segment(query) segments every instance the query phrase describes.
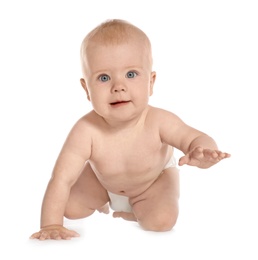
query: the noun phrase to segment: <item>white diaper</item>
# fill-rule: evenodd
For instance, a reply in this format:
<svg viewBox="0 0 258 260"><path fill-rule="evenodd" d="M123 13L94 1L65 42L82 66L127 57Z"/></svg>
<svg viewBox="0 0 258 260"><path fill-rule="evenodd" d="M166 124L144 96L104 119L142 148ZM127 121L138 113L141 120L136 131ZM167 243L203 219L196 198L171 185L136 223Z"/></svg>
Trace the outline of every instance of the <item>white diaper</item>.
<svg viewBox="0 0 258 260"><path fill-rule="evenodd" d="M129 203L129 198L126 196L115 194L108 191L108 193L110 200L110 206L112 210L120 212L132 212L132 208L130 204ZM172 156L166 165L165 164L164 170L169 168L172 167L176 167L176 160L174 156Z"/></svg>
<svg viewBox="0 0 258 260"><path fill-rule="evenodd" d="M176 167L176 160L174 156L173 155L165 166L164 169L167 169L171 167Z"/></svg>
<svg viewBox="0 0 258 260"><path fill-rule="evenodd" d="M129 198L126 196L115 194L108 191L108 196L109 194L110 201L109 203L112 210L120 212L132 212L132 209L130 204L129 203Z"/></svg>

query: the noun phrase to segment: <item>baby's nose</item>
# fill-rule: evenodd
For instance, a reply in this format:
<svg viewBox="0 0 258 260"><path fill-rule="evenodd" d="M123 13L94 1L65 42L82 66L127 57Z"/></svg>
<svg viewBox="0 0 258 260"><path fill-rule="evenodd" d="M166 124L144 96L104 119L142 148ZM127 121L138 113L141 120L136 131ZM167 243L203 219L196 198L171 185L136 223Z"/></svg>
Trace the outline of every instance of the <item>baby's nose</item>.
<svg viewBox="0 0 258 260"><path fill-rule="evenodd" d="M117 82L113 84L113 92L127 91L126 90L126 86L121 82Z"/></svg>

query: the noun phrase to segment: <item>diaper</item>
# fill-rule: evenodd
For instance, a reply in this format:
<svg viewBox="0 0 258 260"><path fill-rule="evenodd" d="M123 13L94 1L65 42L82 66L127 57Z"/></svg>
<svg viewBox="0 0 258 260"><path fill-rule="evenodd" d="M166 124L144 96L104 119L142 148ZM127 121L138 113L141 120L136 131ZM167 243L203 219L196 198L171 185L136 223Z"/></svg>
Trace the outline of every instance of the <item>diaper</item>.
<svg viewBox="0 0 258 260"><path fill-rule="evenodd" d="M119 212L132 212L132 208L130 204L129 203L129 198L126 196L115 194L108 191L108 193L110 200L110 206L112 210ZM169 168L172 167L176 167L176 160L174 156L172 156L166 165L165 164L164 170Z"/></svg>
<svg viewBox="0 0 258 260"><path fill-rule="evenodd" d="M176 160L174 156L172 156L166 165L165 164L164 170L169 168L172 167L176 167Z"/></svg>
<svg viewBox="0 0 258 260"><path fill-rule="evenodd" d="M132 208L130 204L129 203L129 198L126 196L115 194L108 191L108 196L109 194L110 201L109 203L112 210L120 212L132 212Z"/></svg>

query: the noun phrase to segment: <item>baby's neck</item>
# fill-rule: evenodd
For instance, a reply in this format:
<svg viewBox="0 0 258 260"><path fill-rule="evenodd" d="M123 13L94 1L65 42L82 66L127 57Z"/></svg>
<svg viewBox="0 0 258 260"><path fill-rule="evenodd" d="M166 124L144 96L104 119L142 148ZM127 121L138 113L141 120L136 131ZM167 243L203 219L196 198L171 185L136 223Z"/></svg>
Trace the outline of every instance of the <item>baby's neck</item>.
<svg viewBox="0 0 258 260"><path fill-rule="evenodd" d="M108 120L104 118L102 118L103 122L104 122L107 129L113 131L131 131L134 129L138 129L145 125L145 120L147 116L149 110L149 106L144 110L137 116L129 120L118 121L116 120Z"/></svg>

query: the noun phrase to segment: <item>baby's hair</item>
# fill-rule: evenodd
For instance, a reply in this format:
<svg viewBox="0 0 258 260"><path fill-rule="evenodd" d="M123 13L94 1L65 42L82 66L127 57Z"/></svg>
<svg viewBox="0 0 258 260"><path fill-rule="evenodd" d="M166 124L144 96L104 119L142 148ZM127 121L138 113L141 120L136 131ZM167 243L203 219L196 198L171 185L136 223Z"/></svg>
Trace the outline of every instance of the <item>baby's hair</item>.
<svg viewBox="0 0 258 260"><path fill-rule="evenodd" d="M131 42L136 41L141 41L143 49L145 49L148 56L150 66L152 67L152 52L151 43L147 35L140 29L134 25L124 20L118 19L111 19L107 20L100 24L87 34L83 40L81 45L80 54L82 72L85 76L85 71L86 65L85 61L87 60L87 50L92 46L100 44L101 45L117 45Z"/></svg>
<svg viewBox="0 0 258 260"><path fill-rule="evenodd" d="M148 41L149 43L149 40L146 34L141 30L137 27L130 23L124 20L118 19L109 19L102 23L96 27L84 38L83 43L87 44L87 43L91 41L94 42L99 42L105 44L117 44L125 42L129 39L135 36L142 38Z"/></svg>
<svg viewBox="0 0 258 260"><path fill-rule="evenodd" d="M132 24L124 20L118 19L108 19L100 24L91 31L85 37L82 42L80 51L82 66L83 68L84 60L84 56L85 58L87 48L91 45L97 44L108 45L115 45L129 42L131 38L132 39L136 39L143 42L145 47L150 53L150 61L152 65L151 43L147 35L140 29Z"/></svg>

